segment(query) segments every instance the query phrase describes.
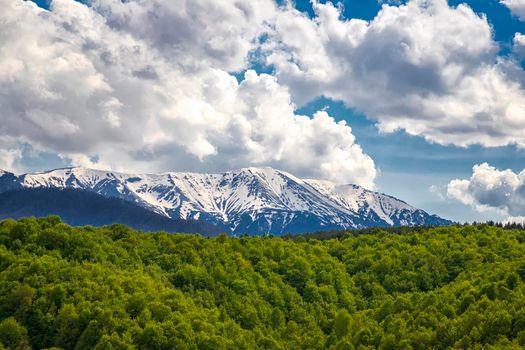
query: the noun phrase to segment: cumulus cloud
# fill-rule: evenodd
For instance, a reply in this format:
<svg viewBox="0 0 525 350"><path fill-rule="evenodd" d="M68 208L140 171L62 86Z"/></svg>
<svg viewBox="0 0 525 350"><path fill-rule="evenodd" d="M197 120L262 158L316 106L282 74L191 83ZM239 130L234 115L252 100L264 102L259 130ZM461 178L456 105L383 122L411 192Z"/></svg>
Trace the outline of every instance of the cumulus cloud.
<svg viewBox="0 0 525 350"><path fill-rule="evenodd" d="M491 210L495 210L505 215L509 215L513 217L525 216L525 169L518 174L509 169L505 170L499 170L486 163L478 165L474 165L472 176L468 179L456 179L451 181L448 185L448 195L453 198L480 211Z"/></svg>
<svg viewBox="0 0 525 350"><path fill-rule="evenodd" d="M171 2L162 0L147 1L93 0L87 6L72 0L52 0L50 11L42 10L30 2L19 0L0 0L0 48L0 105L2 109L0 137L8 135L31 145L35 150L52 151L76 165L105 166L121 170L154 171L184 170L207 171L223 170L250 165L270 165L304 176L352 182L371 187L376 174L374 163L356 143L350 127L345 122L337 122L323 111L307 116L297 115L288 88L279 84L276 77L248 70L240 84L230 72L246 69L263 33L267 32L278 9L272 0L218 2L209 0Z"/></svg>
<svg viewBox="0 0 525 350"><path fill-rule="evenodd" d="M105 18L112 29L121 32L130 33L162 52L163 56L176 58L178 64L188 67L197 68L203 64L228 71L236 71L243 70L248 62L249 54L258 44L259 36L266 30L266 26L271 20L277 8L273 0L240 1L184 0L173 1L159 0L136 0L129 2L110 0L90 0L91 7Z"/></svg>
<svg viewBox="0 0 525 350"><path fill-rule="evenodd" d="M392 132L399 129L441 144L498 146L510 144L525 145L525 94L522 87L522 68L510 58L498 58L498 48L492 37L492 30L485 16L477 14L465 4L452 7L444 0L413 0L399 6L383 5L382 9L373 20L343 19L340 8L330 4L313 3L316 16L312 19L295 9L278 12L272 39L265 43L266 62L274 67L279 81L289 87L296 103L303 104L321 95L345 102L348 106L358 109L370 118L377 120L379 129L384 132Z"/></svg>
<svg viewBox="0 0 525 350"><path fill-rule="evenodd" d="M372 186L376 171L374 163L358 145L349 125L336 121L323 111L307 116L296 115L296 108L320 96L342 101L376 121L380 132L392 132L399 129L441 144L497 146L512 144L525 147L525 75L520 63L525 41L519 32L515 36L512 56L500 57L488 20L463 4L452 8L445 0L411 0L405 3L385 2L376 17L370 21L343 18L340 7L313 1L314 18L296 10L288 1L281 8L272 0L239 1L189 0L90 0L86 6L73 0L53 0L49 12L23 0L0 0L0 48L0 104L2 111L0 137L11 137L42 151L53 152L75 164L110 167L121 170L154 171L182 170L217 171L251 165L271 165L306 177L317 177ZM267 63L272 76L249 70L254 61ZM18 147L10 145L0 149L16 151ZM518 2L504 0L507 7ZM239 83L240 72L247 72Z"/></svg>
<svg viewBox="0 0 525 350"><path fill-rule="evenodd" d="M509 8L513 15L514 15L520 18L520 20L525 20L525 1L523 0L502 0L499 2Z"/></svg>

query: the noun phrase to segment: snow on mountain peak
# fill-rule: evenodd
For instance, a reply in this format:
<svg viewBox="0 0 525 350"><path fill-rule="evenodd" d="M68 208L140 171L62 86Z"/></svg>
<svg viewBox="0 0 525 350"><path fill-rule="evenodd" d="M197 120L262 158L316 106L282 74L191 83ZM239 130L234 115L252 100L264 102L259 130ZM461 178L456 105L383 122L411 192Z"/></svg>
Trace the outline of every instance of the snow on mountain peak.
<svg viewBox="0 0 525 350"><path fill-rule="evenodd" d="M171 172L159 174L130 174L84 168L65 168L39 173L20 175L19 180L22 187L39 187L76 188L94 192L110 197L116 197L133 202L154 211L173 218L194 219L204 220L223 227L233 233L292 233L335 228L356 228L368 226L379 226L429 224L425 220L429 215L396 198L368 190L356 185L334 183L322 180L302 180L289 173L268 167L250 167L214 174L183 172Z"/></svg>

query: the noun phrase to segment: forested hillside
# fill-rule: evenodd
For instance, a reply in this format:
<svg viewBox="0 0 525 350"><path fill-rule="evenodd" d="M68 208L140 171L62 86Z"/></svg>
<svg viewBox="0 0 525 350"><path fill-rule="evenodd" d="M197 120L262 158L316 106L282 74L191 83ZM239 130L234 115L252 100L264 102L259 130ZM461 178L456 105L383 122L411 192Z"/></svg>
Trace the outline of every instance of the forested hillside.
<svg viewBox="0 0 525 350"><path fill-rule="evenodd" d="M67 226L55 216L43 219L6 220L0 224L0 348L20 349L56 347L66 349L364 349L521 348L525 343L525 231L503 229L486 225L432 228L398 234L377 230L362 235L346 234L337 239L317 240L298 237L288 239L271 237L205 238L195 235L147 234L133 231L121 225L100 228Z"/></svg>

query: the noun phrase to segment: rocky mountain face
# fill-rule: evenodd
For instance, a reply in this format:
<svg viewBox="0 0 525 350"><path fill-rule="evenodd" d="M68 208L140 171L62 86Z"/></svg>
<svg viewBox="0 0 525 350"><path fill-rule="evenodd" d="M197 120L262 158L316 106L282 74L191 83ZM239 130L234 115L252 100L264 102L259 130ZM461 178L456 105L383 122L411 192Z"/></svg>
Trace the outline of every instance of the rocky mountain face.
<svg viewBox="0 0 525 350"><path fill-rule="evenodd" d="M338 184L327 181L300 179L288 173L270 168L248 168L217 174L174 172L159 174L130 174L81 168L64 168L41 173L17 175L0 171L0 193L19 188L70 188L94 192L102 196L123 199L170 218L201 220L216 226L231 234L277 234L298 233L332 229L360 228L373 226L426 225L448 225L450 221L427 213L391 196L368 190L353 184Z"/></svg>

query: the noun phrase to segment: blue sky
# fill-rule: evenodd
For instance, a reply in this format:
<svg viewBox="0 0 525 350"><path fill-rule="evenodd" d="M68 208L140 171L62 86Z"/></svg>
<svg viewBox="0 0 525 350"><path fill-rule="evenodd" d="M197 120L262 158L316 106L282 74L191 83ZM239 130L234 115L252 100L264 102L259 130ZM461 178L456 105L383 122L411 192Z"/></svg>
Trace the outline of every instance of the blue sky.
<svg viewBox="0 0 525 350"><path fill-rule="evenodd" d="M484 196L492 184L485 178L479 181L483 184L470 180L471 188L483 187L484 192L464 192L452 199L447 193L447 187L452 179L469 179L473 174L473 165L487 163L495 169L489 171L493 180L505 184L507 180L501 180L502 176L514 176L510 182L517 178L525 163L525 150L515 145L520 142L519 137L502 134L500 143L498 127L493 125L488 128L486 141L481 133L480 144L464 146L461 138L448 138L442 134L443 126L434 130L430 122L412 129L413 137L407 133L411 126L398 116L393 119L399 129L393 132L379 132L378 123L391 123L393 117L388 115L382 107L369 106L375 104L373 98L367 97L364 101L361 96L346 95L348 87L340 79L323 87L323 82L314 83L310 89L314 92L300 90L305 86L310 86L308 69L315 66L315 61L299 48L294 52L293 38L285 38L286 21L281 23L281 29L277 18L275 26L276 33L264 34L264 38L269 35L267 42L274 45L266 47L266 39L260 39L261 46L250 52L262 52L262 58L250 60L245 65L236 55L236 49L242 51L246 43L233 43L228 48L229 52L218 50L213 52L207 49L203 51L192 43L181 42L182 38L176 37L177 28L172 28L180 18L169 18L171 11L163 11L168 13L165 18L158 16L160 22L153 25L144 22L143 28L138 20L129 25L128 29L121 19L107 17L109 28L103 30L112 30L113 38L124 30L129 30L131 35L141 40L135 47L143 44L153 48L178 64L178 59L182 62L193 55L194 61L202 61L204 66L229 73L236 77L239 82L243 82L245 72L249 69L255 70L257 74L267 73L275 77L276 86L272 85L272 91L268 91L270 82L260 75L252 77L252 81L242 83L246 85L251 84L259 89L261 95L268 94L275 97L277 92L281 93L281 87L289 89L291 96L291 102L296 106L295 115L306 115L311 117L319 110L327 112L336 122L344 119L351 128L352 137L343 135L339 141L322 146L328 149L342 147L341 151L348 152L345 156L349 163L358 159L364 159L361 175L354 175L349 166L341 171L342 176L333 180L347 179L351 181L367 183L368 179L372 179L377 190L393 195L430 212L458 221L482 221L488 219L502 220L509 216L521 216L520 207L506 203L493 203L484 199L489 197ZM207 171L224 170L230 167L246 166L251 165L250 158L244 158L233 151L234 145L223 144L215 139L219 136L225 138L228 134L212 136L213 130L204 135L198 133L189 141L205 139L188 152L186 144L165 142L130 145L134 142L126 136L110 130L108 135L122 140L115 150L128 142L130 146L126 153L111 152L113 145L86 137L63 139L57 138L50 130L45 134L36 133L20 135L23 141L15 146L11 144L7 150L18 157L14 164L25 171L38 171L61 166L93 164L103 166L103 164L117 165L122 169L130 168L144 170L151 166L151 171L184 170ZM479 69L470 67L477 65L475 59L484 60L482 68L493 64L497 71L505 69L503 75L509 78L509 87L518 80L508 73L508 62L517 62L522 65L514 41L515 33L525 33L525 23L518 18L518 13L512 14L509 8L497 0L484 0L482 1L448 1L453 13L457 5L465 3L481 18L486 16L490 29L490 37L480 44L482 48L472 47L475 53L465 59L465 71ZM373 22L381 8L381 4L376 0L349 0L334 3L341 11L339 20L343 22L352 19L361 19ZM293 150L291 158L274 159L265 155L254 165L268 165L283 168L301 176L312 177L330 177L335 170L325 172L312 170L321 160L313 158L298 164L293 157ZM125 94L140 96L141 92L127 91L120 83L121 79L110 86L115 95L110 97L102 105L118 106L119 110L127 107ZM93 59L90 55L93 50L84 52L88 46L98 48L112 43L97 43L87 34L78 45L89 60L105 59L102 54ZM171 138L169 137L184 139L184 134L176 133L181 125L189 125L184 121L165 125L162 131L173 130L173 134L159 136L161 131L149 138L153 140ZM329 56L326 63L337 65L340 60L347 59L338 41L321 43L327 51L341 54L338 61L331 61ZM308 15L313 23L317 20L318 14L313 10L311 2L302 0L294 3L296 9ZM167 67L166 63L151 64L139 72L149 72L154 69L149 79L158 77L157 71L162 71L172 74L179 72ZM86 9L73 7L67 11L60 10L70 5L68 0L60 0L56 14L59 19L55 24L65 20L62 17ZM398 108L394 97L399 96L396 91L370 90L371 95L378 94L377 103L383 98L391 99L390 104L393 108ZM318 141L324 137L322 133L314 140L299 139L292 147L305 148L315 150L319 148ZM60 115L64 110L45 110L53 104L43 101L31 110L42 108L49 121L56 122L56 118L48 115ZM476 39L483 34L483 23L474 19L472 23L464 25L472 25L472 29L479 32L472 32L472 39ZM289 69L297 60L299 69L304 69L304 81L298 80ZM134 102L131 96L129 110L148 110L155 107L149 101L139 106L131 106ZM463 129L469 129L459 119L457 125L450 125L450 129L461 135ZM281 136L276 134L271 137L269 141L261 142L257 149L274 147L271 141ZM362 151L341 146L344 142L352 143L355 136L355 143L362 147ZM104 70L100 72L110 84L116 73ZM103 16L110 16L107 8L88 8ZM387 78L402 85L411 83L412 79L407 79L408 83L394 76ZM248 26L238 29L244 37L249 30L250 21L258 20L252 18L247 21ZM305 22L296 15L290 13L286 14L281 13L282 18L294 19ZM349 131L324 119L333 130L337 129L344 133ZM395 71L373 70L377 68L366 66L377 74L395 74ZM188 37L194 34L198 40L200 35L210 35L197 30L186 33ZM129 124L128 129L132 135L134 129L133 125L140 125L140 120L136 119ZM35 0L38 5L47 9L49 4L48 0ZM511 191L507 197L511 198L521 185L515 184ZM439 121L438 115L421 115L421 120L435 118ZM426 99L434 93L440 94L438 89L428 95L422 92L419 98ZM497 46L497 52L490 52L488 40ZM462 32L466 43L461 45L469 45L469 32ZM434 68L435 61L430 61L421 69ZM210 147L214 147L219 153L224 152L224 156L211 154ZM413 113L409 117L417 123L417 112L414 116L413 108L406 113ZM83 128L82 123L72 120L73 128ZM334 160L326 169L336 169L338 161ZM385 41L384 45L377 44L376 51L393 43ZM403 6L404 2L389 1L392 6ZM166 44L173 42L179 45L175 51ZM152 162L152 154L166 160ZM489 115L498 110L488 106L486 110ZM416 88L405 87L415 95L419 95ZM277 113L290 113L284 105ZM457 56L450 60L464 59L461 51ZM181 69L185 72L196 71L188 66ZM67 130L70 126L69 122L59 124ZM496 64L496 60L506 60L506 65ZM93 68L101 67L100 62L93 61ZM143 89L149 88L150 81L145 81ZM489 211L479 211L480 206L488 207ZM220 28L215 30L217 38L221 36ZM501 173L506 169L511 169L513 174ZM68 34L75 33L69 27L65 27ZM104 128L96 128L98 133L105 133ZM467 139L466 143L477 143L474 136L474 141ZM58 106L66 111L71 106ZM275 17L267 17L265 21L273 21ZM136 60L146 59L142 53ZM169 82L161 82L169 90ZM469 15L457 18L473 19ZM441 33L429 33L437 38ZM458 92L450 90L449 95L458 94ZM367 158L373 159L373 169ZM381 89L372 82L370 87ZM115 125L121 126L121 121L117 119ZM51 29L59 32L63 29L60 25L58 29ZM369 61L371 57L360 51ZM158 4L164 4L163 0L156 0ZM264 6L256 10L263 13ZM452 32L450 41L456 40ZM113 28L111 23L121 23ZM364 45L362 50L374 44ZM288 62L283 61L281 57L287 57ZM85 115L93 120L96 116ZM439 0L432 0L431 3L439 3ZM424 9L422 23L425 24ZM432 71L421 71L423 75ZM470 137L472 130L464 136ZM466 187L462 187L460 191L467 191ZM206 102L217 97L211 96ZM74 41L76 36L72 36L70 41ZM385 56L385 64L390 59ZM68 110L70 114L76 112L73 106L73 112ZM312 136L316 126L312 126ZM76 37L84 36L77 32ZM79 93L70 98L76 99ZM85 128L91 127L88 121ZM251 159L258 158L256 153ZM154 28L152 32L148 32L149 28ZM215 40L214 31L211 40ZM166 6L173 6L167 1ZM138 23L138 28L131 27ZM167 109L174 107L160 106ZM360 81L366 85L370 82ZM267 105L271 98L265 100ZM191 26L192 22L183 25ZM130 159L123 161L128 155ZM89 24L83 24L83 29ZM218 43L229 39L227 37ZM271 56L276 53L281 56ZM369 64L365 61L359 64ZM259 137L253 137L259 142ZM183 48L177 52L179 46ZM56 78L50 77L52 82ZM179 30L185 31L182 26ZM348 77L355 78L354 74ZM325 10L331 8L324 6ZM72 21L74 27L76 20ZM165 26L167 33L163 32ZM231 23L235 26L239 23ZM316 72L314 68L310 72ZM254 110L260 110L259 106ZM508 136L510 141L504 138ZM136 132L141 133L139 128ZM100 35L95 38L104 37ZM253 103L263 103L258 101Z"/></svg>

